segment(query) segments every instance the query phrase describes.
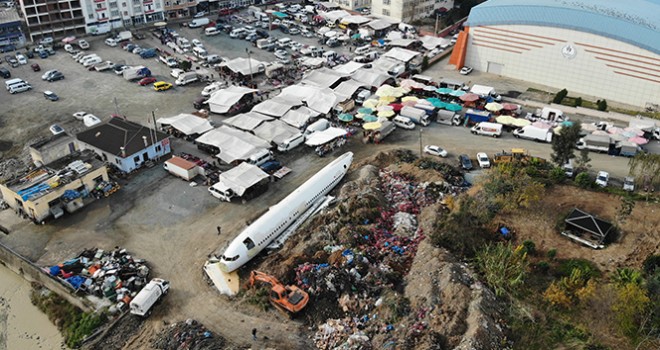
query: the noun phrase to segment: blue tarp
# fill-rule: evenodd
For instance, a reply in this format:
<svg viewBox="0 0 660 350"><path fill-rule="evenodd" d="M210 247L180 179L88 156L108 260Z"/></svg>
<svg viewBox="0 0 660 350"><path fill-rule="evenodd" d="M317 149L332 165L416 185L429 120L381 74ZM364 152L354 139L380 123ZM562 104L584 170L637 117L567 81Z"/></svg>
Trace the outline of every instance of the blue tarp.
<svg viewBox="0 0 660 350"><path fill-rule="evenodd" d="M280 18L286 18L289 16L285 13L279 12L273 12L273 16Z"/></svg>
<svg viewBox="0 0 660 350"><path fill-rule="evenodd" d="M80 276L73 276L68 278L65 280L75 288L75 289L79 289L81 285L85 282L85 278L84 278Z"/></svg>
<svg viewBox="0 0 660 350"><path fill-rule="evenodd" d="M51 267L49 273L53 276L57 276L60 272L61 271L60 267L56 265Z"/></svg>

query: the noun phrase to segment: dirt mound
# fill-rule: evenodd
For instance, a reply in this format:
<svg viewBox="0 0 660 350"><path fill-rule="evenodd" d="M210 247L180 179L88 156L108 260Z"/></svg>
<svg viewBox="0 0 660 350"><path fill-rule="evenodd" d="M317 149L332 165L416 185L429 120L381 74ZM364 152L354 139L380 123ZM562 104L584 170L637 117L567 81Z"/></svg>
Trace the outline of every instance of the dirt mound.
<svg viewBox="0 0 660 350"><path fill-rule="evenodd" d="M227 349L225 339L216 334L214 334L197 321L190 319L185 321L172 324L163 328L161 332L151 341L151 346L156 349L163 350L177 350L181 349L198 350L212 350Z"/></svg>
<svg viewBox="0 0 660 350"><path fill-rule="evenodd" d="M124 347L132 337L136 335L142 327L144 322L142 318L129 314L124 314L123 316L110 326L98 337L98 341L86 345L82 348L92 350L118 350L124 348Z"/></svg>

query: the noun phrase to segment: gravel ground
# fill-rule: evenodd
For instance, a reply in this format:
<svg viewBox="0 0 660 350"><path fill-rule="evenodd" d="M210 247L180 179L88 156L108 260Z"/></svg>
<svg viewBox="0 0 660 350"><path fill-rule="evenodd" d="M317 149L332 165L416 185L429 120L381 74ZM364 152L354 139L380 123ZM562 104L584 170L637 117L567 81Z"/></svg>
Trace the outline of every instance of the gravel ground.
<svg viewBox="0 0 660 350"><path fill-rule="evenodd" d="M245 221L279 201L336 156L347 150L355 152L356 162L381 150L402 147L419 151L420 144L437 144L449 150L450 155L447 161L454 162L459 154L468 154L472 157L481 150L490 154L515 147L525 147L535 156L550 157L550 145L518 140L509 134L497 139L470 135L467 129L433 124L421 134L416 131L397 130L380 145L364 145L355 136L346 146L322 159L303 146L279 158L294 171L282 180L273 184L267 192L246 204L220 203L208 194L205 186L191 187L185 182L168 175L159 166L144 170L121 184L123 188L113 196L96 202L75 215L65 217L49 225L39 226L20 220L9 210L0 212L0 221L13 232L8 236L0 235L0 240L42 265L61 261L86 248L123 246L150 262L155 268L154 275L172 281L172 291L148 322L154 325L164 320L172 322L193 317L235 344L249 343L251 329L257 327L260 334L268 338L263 345L294 349L312 347L300 323L285 319L276 312L257 312L252 309L246 311L208 286L202 275L202 266L209 253L222 250L245 226ZM131 120L146 124L154 110L157 117L192 111L191 101L198 95L204 85L199 83L159 93L126 81L110 72L89 72L61 51L47 59L35 59L42 67L42 72L34 73L26 65L12 71L12 75L24 78L34 85L32 91L15 95L0 89L1 110L0 117L0 145L12 144L8 154L20 154L25 144L41 136L48 136L48 125L59 122L66 130L78 130L83 126L70 115L82 109L106 120L117 108ZM105 46L100 38L91 38L91 51L98 53L104 60L147 65L157 77L172 82L168 68L152 59L145 60L116 48ZM230 57L241 56L249 44L220 35L207 41L210 52ZM609 171L613 176L622 177L627 174L627 159L591 153L593 169ZM474 82L494 85L501 91L524 91L527 85L521 87L513 81L474 74L468 77ZM40 80L41 73L49 69L59 69L66 75L66 80L50 83ZM449 77L456 73L445 69L441 61L426 73L434 77ZM193 145L176 139L173 143L174 150L196 151ZM54 91L61 97L61 101L51 102L43 98L41 92L46 89ZM253 48L255 58L272 60L273 55ZM139 43L145 46L161 46L149 37ZM217 123L226 118L215 115L211 117ZM216 235L216 226L222 226L223 235ZM189 39L201 36L185 33ZM245 270L255 267L253 262Z"/></svg>

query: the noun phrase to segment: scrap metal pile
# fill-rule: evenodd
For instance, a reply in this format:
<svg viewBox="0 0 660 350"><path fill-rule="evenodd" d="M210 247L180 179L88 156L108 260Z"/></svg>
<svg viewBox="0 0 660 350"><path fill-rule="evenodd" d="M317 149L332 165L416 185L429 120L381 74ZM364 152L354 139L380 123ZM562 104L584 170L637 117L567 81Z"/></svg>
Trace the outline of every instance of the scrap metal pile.
<svg viewBox="0 0 660 350"><path fill-rule="evenodd" d="M150 270L143 259L136 259L124 249L116 247L111 251L105 251L101 249L91 249L85 250L76 257L46 269L47 273L62 280L77 292L79 291L112 301L120 311L131 302L130 301L148 282L148 277Z"/></svg>
<svg viewBox="0 0 660 350"><path fill-rule="evenodd" d="M424 207L439 202L442 198L441 188L431 183L418 183L410 177L382 169L378 174L380 190L386 200L384 206L378 209L381 215L372 221L360 218L361 224L342 228L334 245L327 245L324 249L328 256L327 263L305 263L296 268L296 284L317 298L333 298L338 301L346 316L342 319L330 319L320 326L315 336L316 345L319 349L348 348L370 348L372 336L390 332L395 327L377 314L383 303L382 293L386 291L400 290L403 278L409 271L419 243L425 236L423 230L417 225L417 216ZM349 212L355 212L356 208L347 208Z"/></svg>
<svg viewBox="0 0 660 350"><path fill-rule="evenodd" d="M152 340L151 345L153 348L163 350L208 350L225 349L225 339L215 334L208 330L200 323L191 319L189 319L184 322L180 322L172 324L166 327Z"/></svg>

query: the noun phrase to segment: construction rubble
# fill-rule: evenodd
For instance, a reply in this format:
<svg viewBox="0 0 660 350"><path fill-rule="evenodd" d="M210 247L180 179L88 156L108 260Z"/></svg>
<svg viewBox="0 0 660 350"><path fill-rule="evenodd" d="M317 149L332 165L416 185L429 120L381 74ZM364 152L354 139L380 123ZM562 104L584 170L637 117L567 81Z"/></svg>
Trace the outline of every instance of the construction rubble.
<svg viewBox="0 0 660 350"><path fill-rule="evenodd" d="M151 346L156 349L163 350L217 350L226 348L226 343L225 339L207 329L200 323L189 318L188 320L172 324L164 327L151 341Z"/></svg>
<svg viewBox="0 0 660 350"><path fill-rule="evenodd" d="M106 251L102 249L86 249L74 258L45 269L52 276L58 278L66 285L70 286L75 292L80 292L110 301L110 312L121 311L125 310L133 297L147 284L150 271L144 260L135 258L125 249L116 246L114 250Z"/></svg>

